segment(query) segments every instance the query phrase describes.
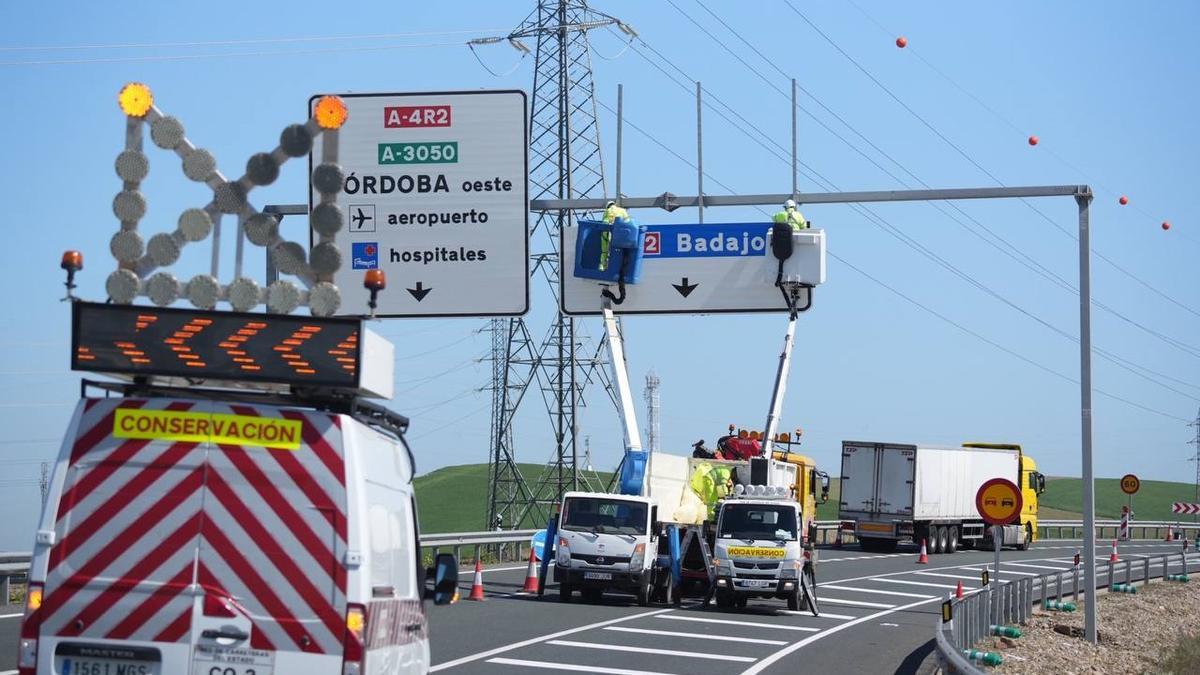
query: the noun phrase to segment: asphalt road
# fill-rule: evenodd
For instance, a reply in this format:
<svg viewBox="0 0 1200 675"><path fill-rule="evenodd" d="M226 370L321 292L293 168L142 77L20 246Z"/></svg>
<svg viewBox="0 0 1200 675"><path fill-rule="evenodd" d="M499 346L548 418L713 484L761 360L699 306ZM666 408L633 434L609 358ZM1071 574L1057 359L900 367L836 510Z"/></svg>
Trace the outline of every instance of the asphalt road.
<svg viewBox="0 0 1200 675"><path fill-rule="evenodd" d="M854 548L821 551L818 569L818 594L821 616L787 611L781 601L755 600L743 611L723 612L685 600L683 607L638 607L629 596L614 595L598 605L558 603L556 585L548 583L546 596L540 601L521 594L525 566L511 566L485 572L486 601L430 608L434 670L458 674L515 672L534 670L567 670L625 675L669 675L673 673L787 673L814 668L823 673L912 673L933 648L933 630L942 602L961 579L967 592L980 587L980 571L993 561L993 552L961 551L951 555L930 556L928 565L918 565L916 551L902 550L894 554L865 554ZM1007 550L1002 553L1000 581L1070 569L1078 542L1046 541L1025 552ZM1122 559L1180 550L1179 544L1145 541L1122 544ZM463 574L463 598L468 593L471 577ZM1192 570L1200 569L1200 556L1191 557Z"/></svg>
<svg viewBox="0 0 1200 675"><path fill-rule="evenodd" d="M521 594L526 568L523 564L485 570L486 602L463 601L451 606L429 608L434 670L457 674L518 672L544 669L607 673L611 675L693 673L782 673L815 668L824 673L912 673L932 649L933 628L941 602L960 579L968 592L980 586L980 570L992 561L992 552L961 551L951 555L932 555L928 565L916 565L916 551L902 550L894 554L868 554L851 547L841 550L821 549L818 568L818 594L821 616L785 611L782 601L754 600L745 610L726 613L685 600L683 607L638 607L630 596L612 595L599 605L557 602L557 586L550 582L541 601ZM1000 580L1069 569L1079 542L1046 541L1025 552L1005 550L1002 560ZM0 606L0 675L15 669L20 607ZM1144 541L1121 545L1122 560L1180 550L1180 544ZM462 574L463 597L468 596L471 573ZM1200 555L1189 557L1192 571L1200 570Z"/></svg>

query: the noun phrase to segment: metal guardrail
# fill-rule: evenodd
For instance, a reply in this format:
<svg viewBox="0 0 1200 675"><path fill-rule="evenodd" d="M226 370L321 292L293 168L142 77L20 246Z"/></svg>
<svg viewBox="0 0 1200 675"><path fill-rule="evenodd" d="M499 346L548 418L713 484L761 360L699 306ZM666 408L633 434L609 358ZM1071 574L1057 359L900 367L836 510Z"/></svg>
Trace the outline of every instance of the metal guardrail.
<svg viewBox="0 0 1200 675"><path fill-rule="evenodd" d="M1172 521L1135 521L1130 522L1130 538L1135 539L1165 539L1168 531L1179 532L1193 540L1200 531L1200 523ZM1082 533L1082 522L1069 520L1040 520L1037 527L1043 538L1049 538L1052 532L1056 538L1063 538L1064 531L1068 532L1071 539L1078 538ZM1096 520L1096 539L1118 538L1120 531L1120 520ZM1111 530L1111 537L1107 536Z"/></svg>
<svg viewBox="0 0 1200 675"><path fill-rule="evenodd" d="M1002 582L995 578L995 585L967 592L962 599L950 599L950 622L939 618L935 630L936 648L942 664L948 671L976 675L983 673L975 664L980 661L987 662L987 653L973 648L985 637L1003 634L996 629L1015 624L1025 624L1036 607L1055 610L1061 609L1067 597L1077 606L1081 593L1086 597L1088 593L1080 587L1080 566L1074 566L1059 572ZM1187 575L1190 566L1200 570L1200 558L1189 559L1184 551L1153 556L1127 555L1126 559L1097 566L1098 588L1112 588L1116 582L1130 588L1139 580L1144 588L1153 578L1167 579L1173 568ZM1140 569L1140 579L1133 579L1134 568ZM988 567L992 575L996 571Z"/></svg>

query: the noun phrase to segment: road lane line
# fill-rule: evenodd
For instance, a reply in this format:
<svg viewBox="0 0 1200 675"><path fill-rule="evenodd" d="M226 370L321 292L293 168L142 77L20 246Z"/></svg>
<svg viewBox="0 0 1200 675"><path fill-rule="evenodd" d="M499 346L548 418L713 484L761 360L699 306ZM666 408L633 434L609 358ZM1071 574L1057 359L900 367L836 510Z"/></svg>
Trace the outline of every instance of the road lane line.
<svg viewBox="0 0 1200 675"><path fill-rule="evenodd" d="M605 626L673 611L672 609L660 609L594 623L512 643L443 663L433 665L430 669L430 673L454 667L477 660L487 658L505 652L572 634Z"/></svg>
<svg viewBox="0 0 1200 675"><path fill-rule="evenodd" d="M774 624L734 620L684 616L675 614L660 614L658 618L663 619L722 624L795 631L808 632L819 632L820 629L815 628L782 624Z"/></svg>
<svg viewBox="0 0 1200 675"><path fill-rule="evenodd" d="M1011 574L1016 575L1038 577L1044 575L1038 573L1004 569L1008 563L1002 563L1001 568L998 574ZM991 573L997 573L990 568L984 568L963 567L962 569L974 572L981 572L987 569Z"/></svg>
<svg viewBox="0 0 1200 675"><path fill-rule="evenodd" d="M786 641L755 638L749 638L701 633L702 634L672 631L616 626L604 627L604 630L653 635L682 637L709 640L776 645L787 645Z"/></svg>
<svg viewBox="0 0 1200 675"><path fill-rule="evenodd" d="M1005 562L1004 565L1016 566L1021 567L1037 569L1043 569L1057 571L1070 571L1072 567L1057 567L1045 565L1037 565L1025 563Z"/></svg>
<svg viewBox="0 0 1200 675"><path fill-rule="evenodd" d="M21 617L24 615L21 613L17 613L11 614L0 615L0 619L15 618ZM4 675L4 673L0 673L0 675ZM11 671L15 673L17 671Z"/></svg>
<svg viewBox="0 0 1200 675"><path fill-rule="evenodd" d="M837 620L852 620L859 617L853 616L829 613L822 611L820 612L819 616L813 617L810 611L792 610L779 609L775 611L783 614L805 616L812 618L819 618Z"/></svg>
<svg viewBox="0 0 1200 675"><path fill-rule="evenodd" d="M889 609L895 607L895 605L888 604L849 600L821 597L818 603L825 604L829 604L853 606Z"/></svg>
<svg viewBox="0 0 1200 675"><path fill-rule="evenodd" d="M912 572L915 574L924 576L941 577L955 579L959 579L968 578L973 579L977 577L975 575L961 574L945 574L933 572ZM945 568L948 569L956 569L954 568Z"/></svg>
<svg viewBox="0 0 1200 675"><path fill-rule="evenodd" d="M572 664L567 664L559 662L550 662L503 658L488 659L487 663L516 666L527 668L537 668L562 671L572 671L598 673L609 675L667 675L661 672ZM0 675L9 675L6 673L0 673ZM16 671L10 672L15 675Z"/></svg>
<svg viewBox="0 0 1200 675"><path fill-rule="evenodd" d="M957 585L935 583L883 578L874 579L874 581L912 585L927 587L955 589Z"/></svg>
<svg viewBox="0 0 1200 675"><path fill-rule="evenodd" d="M559 646L638 653L724 661L751 663L758 659L752 657L747 657L708 653L652 648L639 647L563 640L550 640L545 644Z"/></svg>
<svg viewBox="0 0 1200 675"><path fill-rule="evenodd" d="M828 589L848 591L906 597L929 599L936 596L924 595L920 594L891 591L877 590L842 586L836 585L827 585L822 588Z"/></svg>

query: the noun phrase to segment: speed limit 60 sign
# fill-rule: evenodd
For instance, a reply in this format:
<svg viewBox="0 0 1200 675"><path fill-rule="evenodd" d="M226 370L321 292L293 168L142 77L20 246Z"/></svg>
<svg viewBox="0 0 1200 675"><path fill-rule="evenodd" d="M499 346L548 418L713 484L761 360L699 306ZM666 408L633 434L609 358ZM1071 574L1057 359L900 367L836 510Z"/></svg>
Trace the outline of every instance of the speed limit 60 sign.
<svg viewBox="0 0 1200 675"><path fill-rule="evenodd" d="M1140 488L1140 481L1136 475L1128 474L1123 476L1120 482L1121 488L1124 493L1130 495L1136 494Z"/></svg>

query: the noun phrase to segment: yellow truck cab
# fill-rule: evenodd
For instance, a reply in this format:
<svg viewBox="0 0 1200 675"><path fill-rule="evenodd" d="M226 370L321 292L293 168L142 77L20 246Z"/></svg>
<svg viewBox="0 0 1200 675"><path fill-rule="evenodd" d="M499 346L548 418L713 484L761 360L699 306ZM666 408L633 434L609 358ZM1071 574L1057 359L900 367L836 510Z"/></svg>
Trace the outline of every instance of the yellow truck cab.
<svg viewBox="0 0 1200 675"><path fill-rule="evenodd" d="M1026 534L1027 539L1030 543L1038 541L1038 516L1039 496L1045 489L1045 476L1037 470L1036 460L1025 454L1019 444L1000 444L973 442L963 443L963 447L989 449L999 449L1016 450L1019 456L1020 475L1018 485L1022 492L1023 506L1019 521Z"/></svg>

